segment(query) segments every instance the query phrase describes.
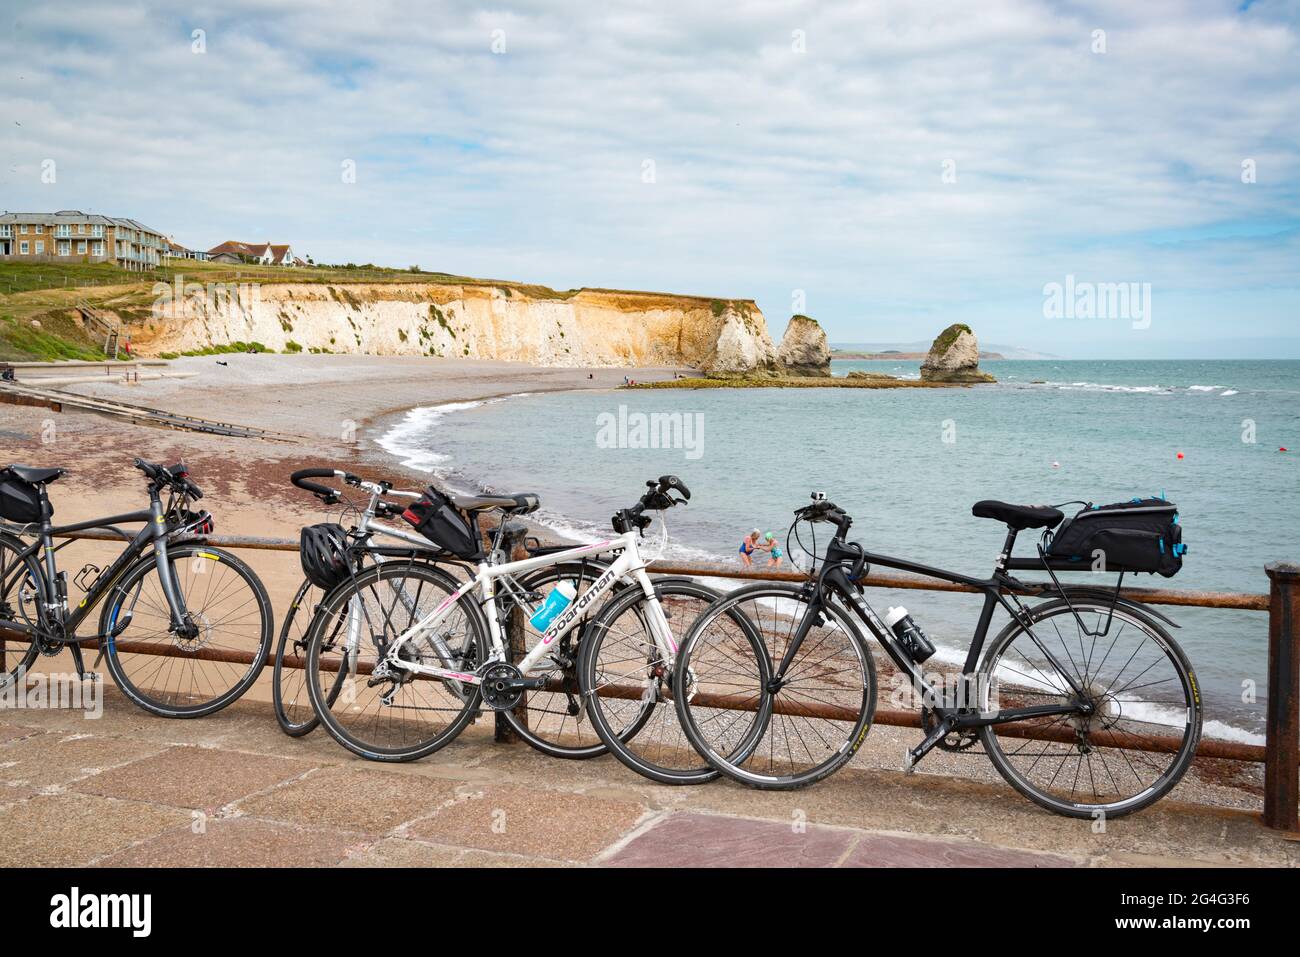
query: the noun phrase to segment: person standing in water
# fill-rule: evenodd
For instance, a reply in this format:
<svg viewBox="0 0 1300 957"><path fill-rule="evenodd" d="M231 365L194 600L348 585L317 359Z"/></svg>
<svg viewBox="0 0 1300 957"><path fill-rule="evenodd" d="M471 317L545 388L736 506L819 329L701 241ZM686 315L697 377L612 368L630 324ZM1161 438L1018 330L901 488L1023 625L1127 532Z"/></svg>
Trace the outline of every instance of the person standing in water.
<svg viewBox="0 0 1300 957"><path fill-rule="evenodd" d="M740 558L743 564L747 569L753 565L752 555L755 550L760 547L761 530L755 528L743 539L739 549Z"/></svg>
<svg viewBox="0 0 1300 957"><path fill-rule="evenodd" d="M769 560L766 567L780 567L783 557L783 552L775 536L772 532L768 532L763 538L762 542L757 543L756 547L769 552Z"/></svg>

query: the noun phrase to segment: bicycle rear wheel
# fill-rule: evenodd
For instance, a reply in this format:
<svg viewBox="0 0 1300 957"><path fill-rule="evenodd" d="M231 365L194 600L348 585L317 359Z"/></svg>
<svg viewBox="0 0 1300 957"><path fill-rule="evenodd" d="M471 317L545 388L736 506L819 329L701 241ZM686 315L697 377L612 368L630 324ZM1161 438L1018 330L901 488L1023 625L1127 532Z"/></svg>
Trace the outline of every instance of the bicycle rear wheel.
<svg viewBox="0 0 1300 957"><path fill-rule="evenodd" d="M479 686L397 673L389 677L375 676L375 668L385 657L387 647L405 632L447 603L461 583L448 573L424 562L388 562L367 568L329 594L313 620L307 643L306 679L310 701L324 728L343 746L366 759L392 762L413 760L427 755L449 743L468 725L478 711L481 699ZM485 659L487 626L473 595L465 594L453 604L443 621L407 642L401 653L407 660L474 673ZM337 687L337 700L330 699Z"/></svg>
<svg viewBox="0 0 1300 957"><path fill-rule="evenodd" d="M1142 809L1165 795L1178 783L1192 761L1202 728L1200 697L1194 674L1185 654L1158 621L1135 607L1093 598L1073 598L1072 605L1058 598L1030 609L1032 632L1012 620L991 643L979 667L980 711L1074 702L1079 699L1061 672L1065 670L1084 693L1092 713L1049 716L981 728L981 739L994 766L1017 791L1048 810L1074 818L1113 818Z"/></svg>
<svg viewBox="0 0 1300 957"><path fill-rule="evenodd" d="M167 551L174 579L197 633L182 637L171 628L170 610L158 575L157 554L151 554L132 566L113 590L101 613L100 634L110 634L129 612L129 625L106 646L106 665L123 694L146 710L164 717L189 718L212 714L236 700L256 681L267 660L273 635L271 603L257 574L237 557L220 549L195 543L170 546Z"/></svg>
<svg viewBox="0 0 1300 957"><path fill-rule="evenodd" d="M533 668L528 677L547 677L545 688L527 692L520 707L499 713L517 735L538 751L553 757L572 759L586 759L605 753L606 748L583 709L578 676L578 660L583 638L590 624L590 614L559 639L554 655L544 660L550 667ZM524 615L531 615L546 593L561 582L568 582L578 595L586 590L606 567L602 562L568 562L544 568L521 579L518 584L539 601L523 605ZM527 625L524 654L511 654L510 661L517 665L542 636ZM508 610L514 602L502 601L499 606ZM511 594L504 588L498 588L499 597Z"/></svg>
<svg viewBox="0 0 1300 957"><path fill-rule="evenodd" d="M841 606L826 603L819 612L813 609L799 586L761 583L740 588L718 600L700 616L678 652L676 671L693 682L693 694L676 699L677 712L688 740L712 767L738 782L760 789L789 790L823 779L847 762L861 745L874 713L876 681L874 661L855 623ZM802 621L811 616L810 629L790 662L781 685L773 688L773 677Z"/></svg>

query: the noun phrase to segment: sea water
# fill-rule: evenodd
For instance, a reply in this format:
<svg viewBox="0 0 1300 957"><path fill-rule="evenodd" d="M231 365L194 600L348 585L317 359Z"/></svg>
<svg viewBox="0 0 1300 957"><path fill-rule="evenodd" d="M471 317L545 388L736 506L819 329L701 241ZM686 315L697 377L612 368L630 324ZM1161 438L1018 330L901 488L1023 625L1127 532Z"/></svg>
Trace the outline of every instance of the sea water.
<svg viewBox="0 0 1300 957"><path fill-rule="evenodd" d="M1178 577L1126 576L1126 582L1147 586L1266 593L1265 563L1300 558L1300 361L1024 361L987 361L998 384L958 389L789 389L631 390L537 394L414 410L387 429L380 443L401 460L462 488L539 492L544 503L538 518L562 534L582 541L607 536L612 513L635 502L647 479L678 473L694 493L690 506L669 511L670 559L738 561L739 542L751 528L774 532L784 546L793 511L819 490L855 517L851 537L872 550L980 576L989 572L1003 542L1004 526L970 515L971 504L984 497L1028 504L1105 503L1162 493L1178 505L1189 551ZM1171 631L1194 663L1207 705L1207 733L1239 740L1261 741L1266 693L1267 613L1160 606L1183 627ZM903 602L940 649L938 660L962 660L978 611L979 597L911 591L905 595L872 589L867 597L878 610ZM690 416L703 427L688 448L601 440L599 424L619 415ZM832 371L839 376L855 369L915 378L918 362L837 360ZM1038 532L1023 532L1015 553L1032 556ZM786 560L806 560L793 540ZM1096 583L1097 576L1072 574L1069 580ZM829 531L820 527L819 550Z"/></svg>

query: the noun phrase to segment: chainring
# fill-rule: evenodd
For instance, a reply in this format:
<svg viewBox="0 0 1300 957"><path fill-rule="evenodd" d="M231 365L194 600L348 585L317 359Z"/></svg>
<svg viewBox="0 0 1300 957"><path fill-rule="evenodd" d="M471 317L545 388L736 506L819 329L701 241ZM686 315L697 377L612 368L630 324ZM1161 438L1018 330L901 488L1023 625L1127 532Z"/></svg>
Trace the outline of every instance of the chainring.
<svg viewBox="0 0 1300 957"><path fill-rule="evenodd" d="M523 695L523 689L511 689L502 687L503 683L517 681L522 678L522 674L516 666L503 662L497 662L488 665L480 671L482 698L485 705L493 711L503 711L510 710L519 705Z"/></svg>

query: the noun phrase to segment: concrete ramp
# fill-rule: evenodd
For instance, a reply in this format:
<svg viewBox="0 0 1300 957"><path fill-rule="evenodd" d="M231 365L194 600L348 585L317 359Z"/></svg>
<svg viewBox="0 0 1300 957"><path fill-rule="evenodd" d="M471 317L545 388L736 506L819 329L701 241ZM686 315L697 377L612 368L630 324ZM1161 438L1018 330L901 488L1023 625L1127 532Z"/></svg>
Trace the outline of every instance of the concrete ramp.
<svg viewBox="0 0 1300 957"><path fill-rule="evenodd" d="M16 382L2 382L0 386L0 402L18 405L49 408L56 413L71 410L89 412L125 420L133 424L227 436L296 443L307 440L304 436L213 420L157 409Z"/></svg>

